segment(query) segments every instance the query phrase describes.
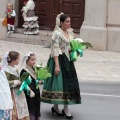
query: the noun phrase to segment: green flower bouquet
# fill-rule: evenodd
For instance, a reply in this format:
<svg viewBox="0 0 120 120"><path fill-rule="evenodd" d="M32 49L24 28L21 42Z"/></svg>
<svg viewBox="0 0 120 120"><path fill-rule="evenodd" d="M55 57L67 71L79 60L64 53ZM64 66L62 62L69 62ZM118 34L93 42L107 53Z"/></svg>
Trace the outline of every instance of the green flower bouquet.
<svg viewBox="0 0 120 120"><path fill-rule="evenodd" d="M88 42L85 42L81 39L79 38L75 38L77 39L72 39L70 43L71 50L70 55L70 60L75 62L78 58L79 54L81 58L83 55L83 50L88 49L90 46L92 49L92 45Z"/></svg>
<svg viewBox="0 0 120 120"><path fill-rule="evenodd" d="M35 66L35 70L37 78L36 83L36 88L40 87L39 86L38 82L39 84L39 81L42 81L49 77L51 77L51 73L49 73L49 69L47 67L43 67L41 63L40 65Z"/></svg>

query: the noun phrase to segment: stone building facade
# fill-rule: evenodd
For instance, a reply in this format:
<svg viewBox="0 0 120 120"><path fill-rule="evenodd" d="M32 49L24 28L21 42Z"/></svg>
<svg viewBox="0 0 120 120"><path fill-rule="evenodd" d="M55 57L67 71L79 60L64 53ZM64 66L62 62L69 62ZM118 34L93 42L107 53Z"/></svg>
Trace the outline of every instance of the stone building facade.
<svg viewBox="0 0 120 120"><path fill-rule="evenodd" d="M88 41L93 44L94 48L94 49L99 50L105 50L116 51L120 51L120 13L120 0L85 0L85 17L84 22L80 30L80 35L84 40Z"/></svg>
<svg viewBox="0 0 120 120"><path fill-rule="evenodd" d="M101 50L120 51L120 14L120 0L85 0L85 6L84 21L81 28L80 29L80 37L84 40L88 42L92 43L94 49L97 50ZM0 39L6 39L6 28L1 24L5 15L6 6L8 2L12 2L14 4L17 15L18 16L18 1L20 0L0 0ZM16 20L16 28L18 24L18 18Z"/></svg>

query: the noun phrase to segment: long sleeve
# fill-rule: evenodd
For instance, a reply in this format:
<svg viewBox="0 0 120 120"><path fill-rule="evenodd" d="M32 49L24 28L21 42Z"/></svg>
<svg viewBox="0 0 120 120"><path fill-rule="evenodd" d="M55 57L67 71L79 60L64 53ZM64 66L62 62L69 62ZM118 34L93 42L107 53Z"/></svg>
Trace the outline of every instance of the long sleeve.
<svg viewBox="0 0 120 120"><path fill-rule="evenodd" d="M16 15L16 13L14 9L11 15L13 17L17 16Z"/></svg>
<svg viewBox="0 0 120 120"><path fill-rule="evenodd" d="M23 68L20 73L20 78L22 76L24 72L26 72Z"/></svg>
<svg viewBox="0 0 120 120"><path fill-rule="evenodd" d="M10 80L10 74L9 73L5 71L6 76L10 87L11 86L14 84L14 80Z"/></svg>
<svg viewBox="0 0 120 120"><path fill-rule="evenodd" d="M53 34L52 39L51 51L52 49L51 54L54 58L54 56L60 56L58 55L63 53L62 52L60 48L61 40L60 34L61 33L57 32Z"/></svg>

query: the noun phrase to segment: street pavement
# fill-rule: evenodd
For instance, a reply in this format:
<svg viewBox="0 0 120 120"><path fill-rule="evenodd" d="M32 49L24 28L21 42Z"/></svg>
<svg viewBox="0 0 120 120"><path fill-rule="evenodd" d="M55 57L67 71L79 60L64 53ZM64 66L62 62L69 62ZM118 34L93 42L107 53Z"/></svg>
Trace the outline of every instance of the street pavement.
<svg viewBox="0 0 120 120"><path fill-rule="evenodd" d="M73 115L74 119L72 120L120 120L120 83L98 83L90 82L85 83L81 82L80 83L81 92L82 104L78 105L69 105L70 110L72 115ZM59 117L55 115L52 115L51 110L52 105L51 104L41 103L41 113L42 115L41 120L65 120L65 117ZM63 108L63 105L60 105L60 110L64 109Z"/></svg>
<svg viewBox="0 0 120 120"><path fill-rule="evenodd" d="M102 51L89 50L85 50L84 53L83 57L79 57L77 61L75 64L79 80L80 81L90 81L99 82L97 81L106 82L115 82L120 81L120 52ZM37 64L41 63L42 61L43 65L47 65L46 64L50 54L50 48L44 47L46 46L35 45L19 43L9 42L4 41L0 41L0 56L2 57L5 53L5 52L13 50L17 51L21 54L21 58L28 52L33 52L36 54L37 60ZM19 68L21 65L22 64L19 64Z"/></svg>
<svg viewBox="0 0 120 120"><path fill-rule="evenodd" d="M74 120L120 120L120 52L105 51L85 50L84 53L83 57L79 57L75 65L77 72L77 73L79 80L81 92L82 100L82 104L80 105L72 105L70 106L70 110L73 116L74 116ZM0 41L0 57L3 57L4 53L8 51L14 50L19 52L21 56L21 58L28 52L33 52L36 54L37 60L37 64L41 63L41 61L45 67L50 54L50 48L43 46L38 45L34 45L19 43L8 42L4 41ZM41 103L41 111L42 115L41 120L65 120L64 117L59 117L51 114L50 108L51 110L52 105L50 104ZM21 62L18 67L20 70L21 66ZM63 106L61 104L60 108L61 110ZM42 91L42 87L41 85L41 89Z"/></svg>

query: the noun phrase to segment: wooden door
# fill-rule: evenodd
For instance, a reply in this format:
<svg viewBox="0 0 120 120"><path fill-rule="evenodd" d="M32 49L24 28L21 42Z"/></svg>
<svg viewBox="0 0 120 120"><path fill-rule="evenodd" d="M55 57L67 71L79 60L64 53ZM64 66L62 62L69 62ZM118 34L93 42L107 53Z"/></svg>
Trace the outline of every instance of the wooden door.
<svg viewBox="0 0 120 120"><path fill-rule="evenodd" d="M36 5L35 12L38 17L39 17L38 22L39 20L40 29L51 29L52 27L52 12L53 2L55 1L51 0L38 0L36 1Z"/></svg>
<svg viewBox="0 0 120 120"><path fill-rule="evenodd" d="M72 27L74 30L74 32L79 32L84 19L84 12L85 0L34 0L36 6L35 9L35 14L39 17L38 22L39 20L40 29L44 29L53 30L53 29L55 25L56 15L60 13L61 12L62 12L69 15L71 18L71 23ZM19 23L19 27L21 27L23 23L23 19L21 14L19 11L19 19L20 18L18 22ZM19 10L20 11L23 5L23 2L26 0L19 0Z"/></svg>
<svg viewBox="0 0 120 120"><path fill-rule="evenodd" d="M18 27L20 27L21 28L24 22L22 15L22 14L21 10L24 5L25 0L19 0L19 7L18 12L19 10L18 17ZM26 1L27 1L28 0L26 0Z"/></svg>
<svg viewBox="0 0 120 120"><path fill-rule="evenodd" d="M85 4L85 0L60 0L60 11L63 11L64 13L69 15L71 19L71 25L74 30L74 32L79 32L82 24L84 20L84 12Z"/></svg>

